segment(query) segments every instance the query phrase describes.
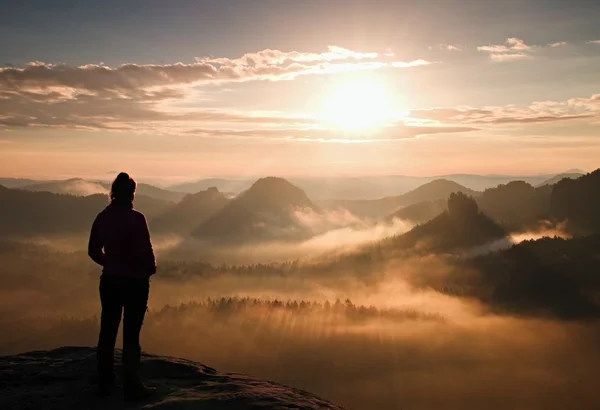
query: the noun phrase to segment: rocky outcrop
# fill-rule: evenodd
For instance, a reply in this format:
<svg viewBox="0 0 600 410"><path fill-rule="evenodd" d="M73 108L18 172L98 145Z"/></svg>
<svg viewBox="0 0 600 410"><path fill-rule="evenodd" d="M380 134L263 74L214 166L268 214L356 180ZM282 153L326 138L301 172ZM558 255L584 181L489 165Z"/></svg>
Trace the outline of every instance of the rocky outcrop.
<svg viewBox="0 0 600 410"><path fill-rule="evenodd" d="M119 380L111 397L100 399L94 384L95 349L84 347L64 347L50 351L39 351L0 357L1 409L116 409L123 408L156 409L242 410L259 409L287 410L294 409L325 409L340 410L344 408L321 399L307 392L268 381L258 380L244 374L221 373L209 367L184 359L143 354L140 374L148 385L156 387L157 391L151 399L141 403L124 405ZM116 351L116 364L120 363L120 351Z"/></svg>

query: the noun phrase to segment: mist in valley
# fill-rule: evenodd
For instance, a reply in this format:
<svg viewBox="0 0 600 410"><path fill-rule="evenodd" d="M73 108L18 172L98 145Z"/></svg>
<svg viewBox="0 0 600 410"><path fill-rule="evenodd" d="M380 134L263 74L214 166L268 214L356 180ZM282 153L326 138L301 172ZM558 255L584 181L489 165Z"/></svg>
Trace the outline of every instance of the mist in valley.
<svg viewBox="0 0 600 410"><path fill-rule="evenodd" d="M137 401L133 408L389 410L600 410L600 333L600 0L267 1L101 2L0 1L0 243L0 408L121 408L122 402ZM121 315L115 353L112 348L119 311Z"/></svg>
<svg viewBox="0 0 600 410"><path fill-rule="evenodd" d="M259 195L251 188L234 199L226 199L214 188L172 203L140 201L141 206L152 206L147 213L159 269L151 279L149 307L142 332L142 348L150 353L183 357L229 372L242 372L307 390L353 409L557 409L597 409L600 397L596 387L600 366L600 282L596 274L600 266L598 234L580 234L584 230L597 230L593 200L577 209L569 202L578 188L590 192L589 180L600 176L598 172L568 186L569 195L561 195L561 187L541 190L516 184L477 194L434 192L425 189L410 195L420 201L437 201L435 206L407 204L385 218L352 212L338 204L322 207L311 202L303 192L281 180L261 180ZM2 190L10 220L23 220L0 233L0 334L0 355L71 345L95 346L98 338L100 306L98 287L100 269L87 256L88 214L102 203L96 195L74 199L57 194ZM61 230L60 219L45 222L42 229L19 230L30 218L71 218L69 229ZM51 213L41 213L46 200L58 204Z"/></svg>
<svg viewBox="0 0 600 410"><path fill-rule="evenodd" d="M577 400L577 408L594 409L600 398L595 386L600 366L600 324L595 319L567 320L549 315L501 313L472 295L464 296L442 288L454 275L474 282L475 272L459 272L449 257L423 253L387 260L373 270L336 271L324 276L320 270L332 262L327 243L323 244L324 260L310 259L271 264L213 265L196 260L170 259L170 252L179 242L156 240L160 269L152 279L149 309L142 333L143 349L152 353L184 357L227 371L242 372L305 389L356 409L389 408L426 409L441 407L451 409L561 409ZM1 252L3 285L0 296L0 353L5 354L70 345L95 345L99 326L98 268L88 261L84 251L52 248L39 243L4 244ZM335 253L336 263L357 252L356 243L350 240L348 247ZM278 253L290 244L263 245L262 253ZM314 243L307 245L311 251L318 249Z"/></svg>

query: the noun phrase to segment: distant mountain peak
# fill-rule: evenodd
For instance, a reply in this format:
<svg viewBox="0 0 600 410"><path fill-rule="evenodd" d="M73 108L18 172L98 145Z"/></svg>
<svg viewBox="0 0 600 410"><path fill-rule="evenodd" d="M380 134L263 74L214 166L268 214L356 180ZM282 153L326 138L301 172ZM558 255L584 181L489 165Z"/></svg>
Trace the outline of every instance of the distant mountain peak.
<svg viewBox="0 0 600 410"><path fill-rule="evenodd" d="M565 174L586 174L586 172L580 169L574 168L575 169L570 169L562 173Z"/></svg>
<svg viewBox="0 0 600 410"><path fill-rule="evenodd" d="M215 241L256 240L271 239L281 237L294 237L303 236L308 233L300 226L291 213L297 208L317 210L319 209L308 197L305 192L284 178L274 177L265 177L254 182L251 187L233 199L224 207L195 229L191 235Z"/></svg>
<svg viewBox="0 0 600 410"><path fill-rule="evenodd" d="M448 186L459 188L464 190L468 190L469 189L460 184L454 181L447 179L443 178L439 178L424 184L412 191L414 191L419 189L423 189L429 187L435 188L444 187L450 187Z"/></svg>
<svg viewBox="0 0 600 410"><path fill-rule="evenodd" d="M405 248L412 248L419 243L426 244L430 250L434 249L439 251L464 249L488 243L492 241L506 237L506 233L503 228L487 216L480 212L475 199L463 193L451 194L447 202L448 210L440 214L422 225L418 225L409 232L394 239L396 245Z"/></svg>
<svg viewBox="0 0 600 410"><path fill-rule="evenodd" d="M219 189L215 187L211 187L193 194L189 194L184 197L185 198L200 196L223 196L223 193L219 191Z"/></svg>
<svg viewBox="0 0 600 410"><path fill-rule="evenodd" d="M403 207L414 205L418 203L430 202L440 200L447 200L450 194L456 192L460 192L472 196L478 196L480 193L451 180L440 178L428 182L402 195L390 196L374 200L342 200L332 202L336 205L360 216L383 218L398 210Z"/></svg>
<svg viewBox="0 0 600 410"><path fill-rule="evenodd" d="M459 192L471 195L475 195L478 193L456 182L445 179L436 179L421 186L399 197L401 200L402 205L409 205L424 201L430 201L440 199L447 199L450 194L455 192Z"/></svg>
<svg viewBox="0 0 600 410"><path fill-rule="evenodd" d="M553 185L564 179L576 179L585 175L583 171L575 169L568 171L564 173L558 174L551 178L545 181L538 185L538 186Z"/></svg>
<svg viewBox="0 0 600 410"><path fill-rule="evenodd" d="M303 190L299 188L284 178L276 177L266 177L258 180L247 190L238 199L254 202L261 201L266 204L267 203L277 204L277 206L288 206L314 207L314 205Z"/></svg>
<svg viewBox="0 0 600 410"><path fill-rule="evenodd" d="M178 233L188 234L195 227L203 222L225 206L229 200L215 187L211 187L207 189L193 194L187 194L179 203L175 204L163 213L150 221L151 228L161 232Z"/></svg>
<svg viewBox="0 0 600 410"><path fill-rule="evenodd" d="M284 178L272 176L267 176L269 177L260 178L252 185L250 189L262 189L266 188L277 189L295 189L300 190L300 189Z"/></svg>
<svg viewBox="0 0 600 410"><path fill-rule="evenodd" d="M426 185L435 185L448 184L452 184L461 185L454 181L444 178L440 178L432 180L428 183L423 184Z"/></svg>

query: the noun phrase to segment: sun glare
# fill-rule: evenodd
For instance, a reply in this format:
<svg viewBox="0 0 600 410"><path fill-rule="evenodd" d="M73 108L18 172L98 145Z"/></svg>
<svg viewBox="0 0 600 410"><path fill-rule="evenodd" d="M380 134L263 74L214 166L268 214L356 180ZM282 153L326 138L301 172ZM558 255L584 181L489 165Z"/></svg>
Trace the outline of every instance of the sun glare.
<svg viewBox="0 0 600 410"><path fill-rule="evenodd" d="M333 91L325 100L323 116L325 120L334 126L349 131L367 131L374 130L383 125L393 117L391 100L389 92L382 83L374 81L364 80L357 80L344 83L337 87Z"/></svg>

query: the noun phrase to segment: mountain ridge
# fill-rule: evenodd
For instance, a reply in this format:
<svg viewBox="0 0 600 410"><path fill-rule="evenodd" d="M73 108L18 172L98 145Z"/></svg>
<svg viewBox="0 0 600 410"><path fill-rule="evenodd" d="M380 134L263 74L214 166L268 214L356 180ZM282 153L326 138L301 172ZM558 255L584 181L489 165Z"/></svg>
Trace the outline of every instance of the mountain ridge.
<svg viewBox="0 0 600 410"><path fill-rule="evenodd" d="M38 181L32 184L21 185L14 188L35 192L49 192L59 194L67 194L77 196L87 196L95 194L108 194L111 188L111 183L104 181L87 180L82 178L72 178L64 180ZM146 183L137 183L136 195L144 195L159 200L174 202L180 201L186 194L181 192L178 192L162 189Z"/></svg>
<svg viewBox="0 0 600 410"><path fill-rule="evenodd" d="M458 192L477 197L480 193L465 187L453 181L443 179L439 179L434 181L429 182L401 195L384 197L376 200L345 200L327 201L328 206L343 208L361 217L383 218L398 210L400 208L416 204L420 202L430 202L438 200L446 200L451 193Z"/></svg>
<svg viewBox="0 0 600 410"><path fill-rule="evenodd" d="M576 179L581 177L585 175L583 172L575 172L578 170L571 170L564 173L559 174L549 179L538 185L535 186L537 187L541 187L547 185L553 185L559 182L563 179Z"/></svg>
<svg viewBox="0 0 600 410"><path fill-rule="evenodd" d="M188 194L178 202L150 220L149 225L151 231L164 232L183 234L189 234L194 228L202 223L221 209L228 203L228 200L215 186L208 189L194 194Z"/></svg>
<svg viewBox="0 0 600 410"><path fill-rule="evenodd" d="M3 212L0 212L0 235L60 234L69 233L88 233L95 216L109 204L107 194L95 194L87 196L77 196L40 191L30 191L22 189L11 189L5 188L0 190L0 202L3 206ZM137 195L135 202L135 208L143 212L148 219L161 212L171 203L142 195Z"/></svg>
<svg viewBox="0 0 600 410"><path fill-rule="evenodd" d="M408 221L415 224L422 224L427 222L446 210L447 208L447 200L442 199L431 201L424 201L409 205L400 209L385 217L383 222L390 223L397 219Z"/></svg>
<svg viewBox="0 0 600 410"><path fill-rule="evenodd" d="M208 239L218 242L222 240L235 242L252 239L265 240L265 239L302 237L307 234L293 217L292 213L293 209L303 209L318 210L318 208L302 190L283 178L273 177L266 177L258 180L248 189L230 201L222 208L192 231L192 236L198 239Z"/></svg>
<svg viewBox="0 0 600 410"><path fill-rule="evenodd" d="M440 179L450 180L474 191L480 191L516 180L522 180L535 186L560 174L518 175L488 174L484 175L460 173L425 176L395 175L361 176L345 176L341 175L317 177L313 176L281 176L306 192L309 197L318 201L325 201L351 199L364 200L401 195L429 182ZM240 193L252 185L260 176L246 177L232 177L201 179L181 184L168 185L166 189L192 193L205 189L211 186L216 186L224 192ZM576 173L582 170L568 170L562 173Z"/></svg>

